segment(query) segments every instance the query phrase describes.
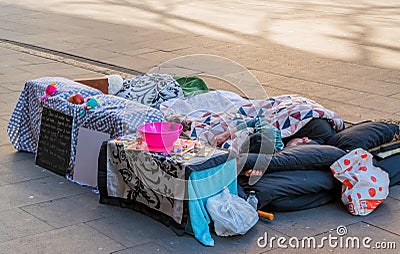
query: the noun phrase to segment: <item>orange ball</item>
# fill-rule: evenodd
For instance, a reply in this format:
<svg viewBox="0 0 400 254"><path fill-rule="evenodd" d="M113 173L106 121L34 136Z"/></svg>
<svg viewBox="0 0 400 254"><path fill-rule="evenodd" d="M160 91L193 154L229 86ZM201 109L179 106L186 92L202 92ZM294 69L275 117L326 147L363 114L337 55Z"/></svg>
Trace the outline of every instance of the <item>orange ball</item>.
<svg viewBox="0 0 400 254"><path fill-rule="evenodd" d="M83 104L84 102L84 98L81 94L77 93L79 94L74 94L69 97L68 101L74 104Z"/></svg>

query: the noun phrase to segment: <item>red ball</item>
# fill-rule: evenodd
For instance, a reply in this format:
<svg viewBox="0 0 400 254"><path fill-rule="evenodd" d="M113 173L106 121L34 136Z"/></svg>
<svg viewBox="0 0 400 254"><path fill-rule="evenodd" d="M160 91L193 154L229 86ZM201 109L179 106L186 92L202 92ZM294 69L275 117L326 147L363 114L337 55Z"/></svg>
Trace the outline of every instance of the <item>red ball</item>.
<svg viewBox="0 0 400 254"><path fill-rule="evenodd" d="M70 102L74 104L83 104L84 102L84 98L81 94L77 93L79 94L74 94L69 97L69 102Z"/></svg>

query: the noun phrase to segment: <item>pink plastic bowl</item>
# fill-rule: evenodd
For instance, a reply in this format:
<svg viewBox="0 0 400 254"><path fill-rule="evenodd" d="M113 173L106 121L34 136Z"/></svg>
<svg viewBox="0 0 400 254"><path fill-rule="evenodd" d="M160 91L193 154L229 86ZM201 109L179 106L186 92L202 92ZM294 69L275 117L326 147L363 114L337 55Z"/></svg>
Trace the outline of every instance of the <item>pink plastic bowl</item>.
<svg viewBox="0 0 400 254"><path fill-rule="evenodd" d="M183 126L179 123L163 122L154 122L150 123L143 124L138 127L138 130L149 149L154 148L158 150L163 150L167 151L172 150L174 142L178 139L182 131Z"/></svg>

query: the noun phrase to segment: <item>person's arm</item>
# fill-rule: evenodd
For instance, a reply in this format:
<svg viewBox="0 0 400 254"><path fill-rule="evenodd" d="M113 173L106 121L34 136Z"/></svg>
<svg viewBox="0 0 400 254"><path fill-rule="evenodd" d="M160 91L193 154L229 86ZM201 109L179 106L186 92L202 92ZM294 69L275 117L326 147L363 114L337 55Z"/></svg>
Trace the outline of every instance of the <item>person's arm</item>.
<svg viewBox="0 0 400 254"><path fill-rule="evenodd" d="M259 121L258 117L257 117L246 121L241 123L236 126L236 131L242 130L249 127L254 128L256 127L257 122L259 122Z"/></svg>
<svg viewBox="0 0 400 254"><path fill-rule="evenodd" d="M237 128L230 128L232 129L227 129L227 130L215 136L214 137L211 142L211 145L214 146L220 146L226 141L231 138L231 133L235 133L237 130Z"/></svg>

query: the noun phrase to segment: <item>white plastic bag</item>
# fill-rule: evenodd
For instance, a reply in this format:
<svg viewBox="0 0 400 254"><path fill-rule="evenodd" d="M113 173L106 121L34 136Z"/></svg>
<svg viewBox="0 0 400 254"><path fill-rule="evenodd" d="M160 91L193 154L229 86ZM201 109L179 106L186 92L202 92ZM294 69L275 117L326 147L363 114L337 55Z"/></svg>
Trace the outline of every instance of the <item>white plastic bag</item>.
<svg viewBox="0 0 400 254"><path fill-rule="evenodd" d="M222 192L208 199L207 202L206 207L211 217L214 222L215 233L220 236L242 235L244 234L257 223L258 219L259 219L257 211L248 203L243 199L236 195L231 194L226 187Z"/></svg>
<svg viewBox="0 0 400 254"><path fill-rule="evenodd" d="M341 199L349 212L354 215L366 215L370 213L387 198L389 191L389 178L387 173L380 168L373 165L372 160L373 156L365 150L359 148L351 151L331 165L333 176L343 183Z"/></svg>

